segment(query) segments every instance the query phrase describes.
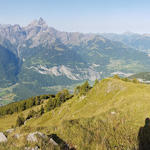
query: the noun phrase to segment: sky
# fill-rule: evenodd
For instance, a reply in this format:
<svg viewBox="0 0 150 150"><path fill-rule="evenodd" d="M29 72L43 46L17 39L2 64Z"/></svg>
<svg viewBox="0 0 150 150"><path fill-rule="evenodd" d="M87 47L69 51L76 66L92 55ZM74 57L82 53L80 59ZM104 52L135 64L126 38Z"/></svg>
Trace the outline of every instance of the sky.
<svg viewBox="0 0 150 150"><path fill-rule="evenodd" d="M131 32L142 33L150 33L150 0L0 0L0 24L20 24L21 26L25 26L29 24L32 20L39 19L41 16L45 20L48 25L62 31L74 32L93 33L105 33L103 32L110 33L108 32L115 33Z"/></svg>

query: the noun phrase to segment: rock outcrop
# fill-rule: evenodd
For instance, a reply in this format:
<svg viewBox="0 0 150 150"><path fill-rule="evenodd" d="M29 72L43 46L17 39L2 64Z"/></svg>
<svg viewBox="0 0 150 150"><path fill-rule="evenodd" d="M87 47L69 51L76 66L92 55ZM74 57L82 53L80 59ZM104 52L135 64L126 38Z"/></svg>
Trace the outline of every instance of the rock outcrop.
<svg viewBox="0 0 150 150"><path fill-rule="evenodd" d="M44 139L48 138L47 137L46 135L40 132L32 132L34 133L30 133L27 137L27 141L30 142L38 142L38 137Z"/></svg>
<svg viewBox="0 0 150 150"><path fill-rule="evenodd" d="M7 138L1 131L0 133L0 143L5 142L7 142Z"/></svg>

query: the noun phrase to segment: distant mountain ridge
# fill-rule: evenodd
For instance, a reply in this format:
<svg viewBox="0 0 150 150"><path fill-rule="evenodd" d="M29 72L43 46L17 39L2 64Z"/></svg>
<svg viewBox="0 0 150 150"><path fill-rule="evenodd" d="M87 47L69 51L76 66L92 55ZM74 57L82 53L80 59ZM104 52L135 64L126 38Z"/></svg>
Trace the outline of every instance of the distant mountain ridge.
<svg viewBox="0 0 150 150"><path fill-rule="evenodd" d="M102 35L106 38L110 39L110 40L122 42L127 45L133 48L137 48L136 49L141 51L150 52L147 50L150 50L150 35L148 34L140 34L129 32L127 32L125 33L121 34L109 33L100 34Z"/></svg>
<svg viewBox="0 0 150 150"><path fill-rule="evenodd" d="M150 72L143 72L135 74L134 74L128 77L130 78L134 79L132 78L137 78L138 80L142 82L147 83L149 84L150 82Z"/></svg>
<svg viewBox="0 0 150 150"><path fill-rule="evenodd" d="M45 94L50 92L54 92L58 91L58 88L68 86L72 89L73 85L88 80L93 82L96 79L101 79L105 77L110 76L115 72L119 71L123 74L128 74L140 72L144 71L145 72L149 70L150 66L150 60L148 54L140 51L133 47L129 46L124 42L111 40L107 38L103 35L88 33L90 34L85 34L74 32L62 32L48 26L44 20L41 17L39 20L35 20L25 27L21 27L20 25L0 25L0 44L11 52L19 60L16 66L19 66L15 75L15 82L10 80L7 85L1 84L0 87L2 88L6 86L15 85L8 90L1 89L4 94L0 98L3 99L7 99L6 95L11 91L14 95L13 99L17 100L41 94ZM0 74L3 78L1 79L6 78L4 74Z"/></svg>

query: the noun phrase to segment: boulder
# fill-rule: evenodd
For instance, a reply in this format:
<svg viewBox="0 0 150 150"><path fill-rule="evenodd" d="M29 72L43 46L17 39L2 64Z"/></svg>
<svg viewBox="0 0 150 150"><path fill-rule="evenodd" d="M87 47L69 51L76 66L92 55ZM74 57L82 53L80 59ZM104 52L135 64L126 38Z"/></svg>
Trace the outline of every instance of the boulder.
<svg viewBox="0 0 150 150"><path fill-rule="evenodd" d="M56 141L52 138L50 138L49 142L55 146L58 146L58 142L57 144Z"/></svg>
<svg viewBox="0 0 150 150"><path fill-rule="evenodd" d="M55 146L59 146L60 148L61 149L65 150L69 150L69 145L63 140L58 136L56 135L58 134L50 134L52 135L48 135L49 141L49 142Z"/></svg>
<svg viewBox="0 0 150 150"><path fill-rule="evenodd" d="M7 138L1 131L0 133L0 143L5 142L7 142Z"/></svg>
<svg viewBox="0 0 150 150"><path fill-rule="evenodd" d="M40 132L32 132L34 133L30 133L27 137L27 141L32 142L38 142L38 138L36 137L39 137L43 139L46 139L48 137L46 135Z"/></svg>

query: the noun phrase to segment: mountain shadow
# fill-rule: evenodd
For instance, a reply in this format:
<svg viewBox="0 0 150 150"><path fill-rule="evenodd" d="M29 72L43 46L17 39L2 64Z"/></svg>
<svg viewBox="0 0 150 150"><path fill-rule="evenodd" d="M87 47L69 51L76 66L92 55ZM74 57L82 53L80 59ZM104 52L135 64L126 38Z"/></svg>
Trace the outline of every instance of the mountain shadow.
<svg viewBox="0 0 150 150"><path fill-rule="evenodd" d="M8 49L5 48L0 45L0 87L7 87L9 85L16 83L17 79L17 76L19 72L20 65L20 61L18 57L12 52Z"/></svg>
<svg viewBox="0 0 150 150"><path fill-rule="evenodd" d="M150 150L150 118L146 118L145 120L145 124L144 127L140 127L138 135L139 149L140 150Z"/></svg>

